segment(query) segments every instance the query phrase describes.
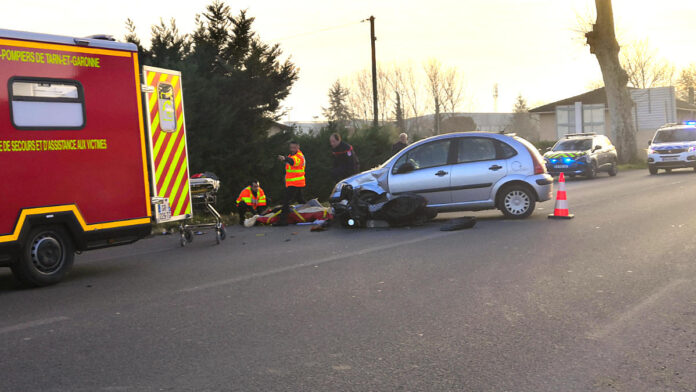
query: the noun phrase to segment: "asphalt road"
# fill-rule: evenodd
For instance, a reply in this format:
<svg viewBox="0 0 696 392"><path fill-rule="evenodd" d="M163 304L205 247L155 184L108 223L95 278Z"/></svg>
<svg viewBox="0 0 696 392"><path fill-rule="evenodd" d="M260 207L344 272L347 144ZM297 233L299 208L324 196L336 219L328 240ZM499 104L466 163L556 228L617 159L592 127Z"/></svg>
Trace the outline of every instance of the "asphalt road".
<svg viewBox="0 0 696 392"><path fill-rule="evenodd" d="M180 249L176 236L159 236L124 247L89 252L77 257L72 274L60 285L36 290L19 290L8 270L0 270L0 391L575 391L696 391L696 173L688 171L650 176L645 170L619 173L614 179L602 174L597 179L568 181L569 208L577 217L569 221L547 220L554 202L541 203L532 217L523 221L504 220L498 211L474 213L480 220L473 230L439 232L449 213L422 227L352 231L338 228L312 234L307 227L229 229L230 238L217 247L211 234L196 237L193 245Z"/></svg>

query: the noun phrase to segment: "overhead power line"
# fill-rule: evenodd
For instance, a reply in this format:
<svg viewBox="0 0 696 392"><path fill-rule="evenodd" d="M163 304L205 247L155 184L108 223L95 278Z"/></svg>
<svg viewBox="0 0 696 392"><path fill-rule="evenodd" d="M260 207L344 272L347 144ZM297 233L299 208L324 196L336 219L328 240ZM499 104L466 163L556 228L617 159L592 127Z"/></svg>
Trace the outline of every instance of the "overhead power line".
<svg viewBox="0 0 696 392"><path fill-rule="evenodd" d="M356 21L340 25L326 27L321 29L311 31L292 35L273 39L270 39L270 41L281 41L300 37L304 36L311 35L327 31L335 30L355 25L361 23L365 22L367 20L359 20L361 21Z"/></svg>

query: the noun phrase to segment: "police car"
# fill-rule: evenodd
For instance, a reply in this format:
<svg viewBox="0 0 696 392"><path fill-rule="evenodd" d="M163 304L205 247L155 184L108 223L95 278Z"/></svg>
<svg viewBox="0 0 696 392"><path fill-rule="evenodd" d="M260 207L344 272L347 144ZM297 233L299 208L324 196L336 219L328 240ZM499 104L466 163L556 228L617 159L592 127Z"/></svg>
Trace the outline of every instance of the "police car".
<svg viewBox="0 0 696 392"><path fill-rule="evenodd" d="M592 133L580 133L578 134L567 134L561 139L547 152L544 155L548 172L553 175L558 175L562 173L570 176L583 175L589 178L593 178L600 171L606 171L611 176L617 175L617 165L618 159L616 149L609 139L605 136Z"/></svg>
<svg viewBox="0 0 696 392"><path fill-rule="evenodd" d="M678 168L694 168L696 171L696 121L689 121L682 125L674 124L669 124L662 127L657 130L652 140L649 141L648 156L647 161L650 174L653 175L657 174L659 169L663 169L669 172L673 169Z"/></svg>

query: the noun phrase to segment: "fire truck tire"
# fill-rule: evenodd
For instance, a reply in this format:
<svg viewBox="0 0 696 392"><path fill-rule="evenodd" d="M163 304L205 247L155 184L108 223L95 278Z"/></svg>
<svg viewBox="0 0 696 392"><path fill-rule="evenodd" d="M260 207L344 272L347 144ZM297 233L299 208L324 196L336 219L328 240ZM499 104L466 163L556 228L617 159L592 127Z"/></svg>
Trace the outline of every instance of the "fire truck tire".
<svg viewBox="0 0 696 392"><path fill-rule="evenodd" d="M19 281L26 285L37 287L50 285L60 282L71 268L74 260L74 245L69 235L62 226L39 226L31 230L23 247L21 255L16 262L11 265L12 272Z"/></svg>

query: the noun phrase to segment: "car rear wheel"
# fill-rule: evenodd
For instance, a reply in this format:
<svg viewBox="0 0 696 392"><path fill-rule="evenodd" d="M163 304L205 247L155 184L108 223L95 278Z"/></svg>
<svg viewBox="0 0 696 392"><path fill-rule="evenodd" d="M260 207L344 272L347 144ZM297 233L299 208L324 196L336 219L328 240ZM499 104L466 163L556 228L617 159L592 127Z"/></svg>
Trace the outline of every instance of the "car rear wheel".
<svg viewBox="0 0 696 392"><path fill-rule="evenodd" d="M74 246L71 239L65 230L60 226L42 226L34 228L30 231L24 243L20 258L11 265L12 272L17 279L24 284L32 286L44 286L59 283L71 268L74 260Z"/></svg>
<svg viewBox="0 0 696 392"><path fill-rule="evenodd" d="M649 165L648 168L650 175L656 175L658 173L658 169L656 167L652 166Z"/></svg>
<svg viewBox="0 0 696 392"><path fill-rule="evenodd" d="M530 191L527 187L520 185L513 185L505 188L499 193L498 200L498 207L507 218L520 219L530 216L534 210L535 206L535 198L532 191Z"/></svg>

